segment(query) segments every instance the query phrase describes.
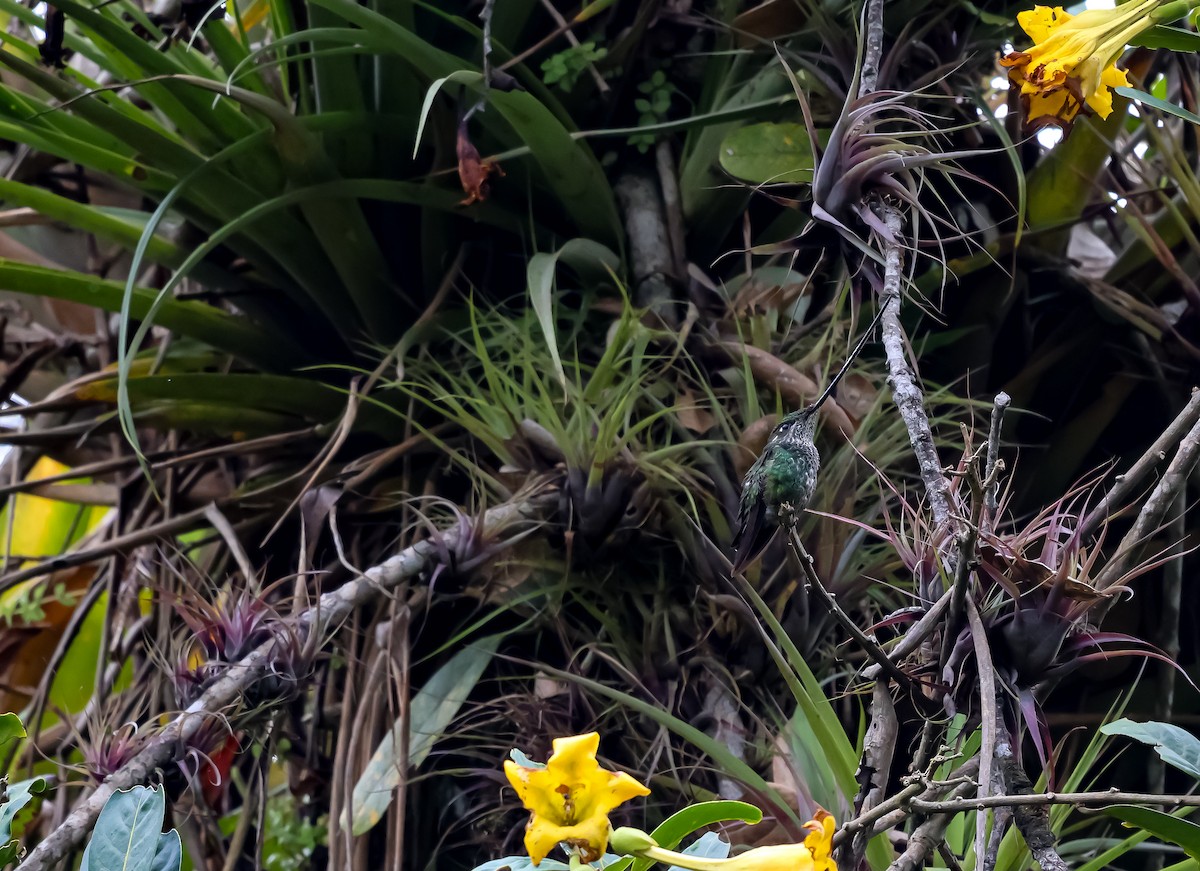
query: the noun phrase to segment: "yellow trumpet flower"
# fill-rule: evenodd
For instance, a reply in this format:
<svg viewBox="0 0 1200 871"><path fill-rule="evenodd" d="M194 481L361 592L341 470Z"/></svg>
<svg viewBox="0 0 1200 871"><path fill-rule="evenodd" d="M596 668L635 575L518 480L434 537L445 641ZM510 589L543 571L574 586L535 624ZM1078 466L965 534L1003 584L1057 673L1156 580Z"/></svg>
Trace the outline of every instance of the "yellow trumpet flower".
<svg viewBox="0 0 1200 871"><path fill-rule="evenodd" d="M816 818L805 824L812 830L802 844L771 845L752 849L731 858L722 859L697 857L662 848L648 835L635 829L620 828L613 835L614 850L691 871L837 871L837 866L832 857L832 839L837 826L833 817L825 811L818 811Z"/></svg>
<svg viewBox="0 0 1200 871"><path fill-rule="evenodd" d="M1067 129L1085 105L1104 119L1113 111L1112 87L1129 86L1126 74L1114 65L1131 39L1161 21L1162 0L1131 0L1112 9L1092 9L1073 16L1061 7L1040 6L1018 13L1018 23L1035 44L1027 50L1011 52L1001 59L1013 84L1019 87L1027 124L1032 129L1051 124Z"/></svg>
<svg viewBox="0 0 1200 871"><path fill-rule="evenodd" d="M599 741L598 732L584 735L558 738L553 741L553 752L544 768L531 768L507 759L504 764L505 773L526 809L531 812L524 839L527 852L535 866L559 843L565 843L578 850L583 861L590 862L603 857L611 829L608 814L619 805L635 797L648 795L651 791L628 774L611 772L601 768L596 759Z"/></svg>

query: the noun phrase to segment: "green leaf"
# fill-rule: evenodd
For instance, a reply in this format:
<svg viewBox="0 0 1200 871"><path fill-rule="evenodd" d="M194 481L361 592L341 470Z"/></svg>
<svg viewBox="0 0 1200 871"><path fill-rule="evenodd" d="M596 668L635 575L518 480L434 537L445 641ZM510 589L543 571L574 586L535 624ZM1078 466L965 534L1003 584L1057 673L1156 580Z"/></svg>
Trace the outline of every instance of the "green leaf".
<svg viewBox="0 0 1200 871"><path fill-rule="evenodd" d="M168 832L159 834L157 848L150 871L178 871L182 864L182 850L181 839L177 831L173 829Z"/></svg>
<svg viewBox="0 0 1200 871"><path fill-rule="evenodd" d="M165 811L165 791L136 785L128 791L117 791L109 797L97 820L90 843L85 851L79 871L157 871L156 861Z"/></svg>
<svg viewBox="0 0 1200 871"><path fill-rule="evenodd" d="M675 849L685 837L698 830L717 823L735 821L756 824L762 820L762 810L745 802L724 800L698 803L682 809L666 819L651 834L659 845L667 849ZM635 859L630 867L635 871L645 871L655 864L652 859Z"/></svg>
<svg viewBox="0 0 1200 871"><path fill-rule="evenodd" d="M422 764L455 717L492 658L502 637L494 635L472 644L454 656L439 669L413 698L409 706L408 753L408 768L416 768ZM368 831L382 820L394 797L395 790L405 772L401 772L396 738L406 726L399 717L374 753L353 791L353 833L358 836ZM345 828L346 820L344 815L341 823Z"/></svg>
<svg viewBox="0 0 1200 871"><path fill-rule="evenodd" d="M1200 780L1200 739L1178 726L1160 722L1148 722L1140 723L1123 718L1101 727L1100 731L1107 735L1122 735L1152 746L1163 761Z"/></svg>
<svg viewBox="0 0 1200 871"><path fill-rule="evenodd" d="M4 803L0 804L0 843L4 843L13 837L13 831L14 821L21 810L27 806L46 791L47 785L45 779L38 777L10 784L6 787Z"/></svg>
<svg viewBox="0 0 1200 871"><path fill-rule="evenodd" d="M1049 250L1065 250L1069 231L1067 227L1076 220L1092 197L1098 183L1098 176L1112 154L1112 144L1127 115L1128 104L1123 97L1114 101L1114 110L1107 119L1083 118L1077 120L1071 135L1046 154L1028 177L1027 192L1027 217L1030 230L1056 230L1037 237L1037 246Z"/></svg>
<svg viewBox="0 0 1200 871"><path fill-rule="evenodd" d="M1151 94L1129 87L1120 86L1113 89L1116 93L1127 98L1154 108L1194 124L1200 125L1200 116L1185 109Z"/></svg>
<svg viewBox="0 0 1200 871"><path fill-rule="evenodd" d="M6 743L13 740L26 737L26 732L19 717L13 713L5 713L0 716L0 752L2 752Z"/></svg>
<svg viewBox="0 0 1200 871"><path fill-rule="evenodd" d="M545 339L560 384L565 385L566 379L557 342L553 295L556 267L560 261L567 263L579 274L597 283L601 283L620 267L620 260L609 248L590 239L580 238L568 241L554 254L536 253L530 260L527 267L527 281L532 305Z"/></svg>
<svg viewBox="0 0 1200 871"><path fill-rule="evenodd" d="M720 145L719 158L721 166L734 177L753 184L792 183L811 183L814 166L814 156L807 131L802 124L765 122L740 128L727 135Z"/></svg>
<svg viewBox="0 0 1200 871"><path fill-rule="evenodd" d="M1131 45L1155 49L1159 48L1182 52L1193 52L1200 51L1200 34L1177 27L1165 25L1158 25L1139 34L1130 40Z"/></svg>
<svg viewBox="0 0 1200 871"><path fill-rule="evenodd" d="M561 207L583 234L618 246L621 240L615 200L603 170L588 145L576 141L552 110L530 93L519 91L504 92L485 88L481 75L477 80L464 82L473 92L484 95L495 110L478 113L479 122L508 144L528 145L534 159L534 167ZM372 33L387 35L389 53L403 58L419 73L432 79L445 77L469 67L463 60L433 46L400 24L348 0L313 0L317 5L330 9L346 20Z"/></svg>
<svg viewBox="0 0 1200 871"><path fill-rule="evenodd" d="M1118 805L1105 808L1103 813L1120 820L1130 827L1144 830L1163 840L1179 845L1191 858L1200 860L1200 825L1173 816L1147 807L1127 805Z"/></svg>
<svg viewBox="0 0 1200 871"><path fill-rule="evenodd" d="M308 354L284 335L274 330L268 332L247 320L199 302L167 299L162 302L156 317L156 323L179 334L191 337L269 370L285 368L291 363L307 359ZM59 270L0 259L0 289L42 297L70 300L110 312L120 312L126 282L114 282L79 273ZM134 288L130 304L130 316L138 319L145 318L159 292L145 288Z"/></svg>
<svg viewBox="0 0 1200 871"><path fill-rule="evenodd" d="M18 782L7 786L3 800L0 800L0 868L4 868L16 859L21 847L20 841L13 834L19 835L23 825L15 825L18 815L46 791L46 781L40 777ZM7 714L0 718L0 723L15 715ZM21 822L26 822L28 817L23 817ZM31 807L30 814L35 810Z"/></svg>

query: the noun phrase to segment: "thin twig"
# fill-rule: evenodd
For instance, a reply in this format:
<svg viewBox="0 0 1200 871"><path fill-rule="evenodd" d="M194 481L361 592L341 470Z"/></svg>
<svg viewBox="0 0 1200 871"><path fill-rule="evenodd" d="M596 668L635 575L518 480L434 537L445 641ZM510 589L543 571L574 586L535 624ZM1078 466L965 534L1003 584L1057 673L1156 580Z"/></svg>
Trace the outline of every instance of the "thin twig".
<svg viewBox="0 0 1200 871"><path fill-rule="evenodd" d="M577 48L581 45L580 41L570 29L571 25L558 11L550 0L542 0L542 6L556 23L572 47ZM590 75L599 92L607 95L611 89L597 69L594 63L588 61L587 68Z"/></svg>
<svg viewBox="0 0 1200 871"><path fill-rule="evenodd" d="M952 813L989 808L1049 805L1071 805L1084 806L1125 804L1200 807L1200 794L1186 795L1173 795L1127 792L1115 790L1108 791L1061 793L1009 794L984 797L937 800L914 799L909 802L911 809L926 813Z"/></svg>
<svg viewBox="0 0 1200 871"><path fill-rule="evenodd" d="M1024 806L1014 808L1013 820L1026 842L1032 855L1043 871L1068 871L1068 866L1057 852L1055 835L1051 829L1048 806ZM1032 791L1032 785L1017 759L1010 759L1006 768L1006 778L1011 788L1026 795Z"/></svg>
<svg viewBox="0 0 1200 871"><path fill-rule="evenodd" d="M1129 470L1118 476L1113 487L1088 514L1080 525L1080 535L1083 540L1090 538L1141 482L1168 454L1200 420L1200 389L1193 388L1191 399L1169 426Z"/></svg>
<svg viewBox="0 0 1200 871"><path fill-rule="evenodd" d="M984 523L986 530L994 527L998 510L998 491L999 487L998 476L996 472L999 456L1003 418L1011 402L1009 395L1002 391L994 398L989 431L985 472L985 479L992 482L987 490Z"/></svg>
<svg viewBox="0 0 1200 871"><path fill-rule="evenodd" d="M924 793L929 788L921 781L915 779L893 796L844 824L832 839L833 846L837 847L847 839L859 833L875 834L874 824L880 819L895 811L906 807L909 801Z"/></svg>
<svg viewBox="0 0 1200 871"><path fill-rule="evenodd" d="M888 871L913 871L924 867L926 860L944 840L945 832L953 818L952 813L938 813L919 825L912 833L905 851L889 866ZM961 784L954 792L960 794L971 789L972 784Z"/></svg>
<svg viewBox="0 0 1200 871"><path fill-rule="evenodd" d="M933 603L921 618L909 628L901 639L888 651L889 659L894 663L898 663L918 649L921 644L941 625L943 616L950 602L953 591L947 590L937 601ZM878 665L870 665L862 672L866 679L876 679L881 671Z"/></svg>
<svg viewBox="0 0 1200 871"><path fill-rule="evenodd" d="M270 665L276 643L271 639L234 664L187 709L169 723L120 769L112 774L55 829L34 848L19 867L19 871L47 871L68 856L87 837L107 799L115 792L145 782L185 750L190 740L212 716L222 715L237 705ZM420 541L319 598L314 605L298 617L299 625L307 628L309 637L327 641L335 628L357 608L371 602L404 581L422 573L436 557L437 550L431 542ZM493 508L484 515L484 528L495 528L533 519L539 512L538 503L521 500ZM446 544L452 546L456 533L453 527L442 534Z"/></svg>
<svg viewBox="0 0 1200 871"><path fill-rule="evenodd" d="M912 679L891 660L875 640L866 635L838 604L835 598L823 585L815 571L812 558L805 550L797 532L794 528L790 531L789 541L804 573L810 587L836 620L879 667L890 677L905 687L911 685Z"/></svg>

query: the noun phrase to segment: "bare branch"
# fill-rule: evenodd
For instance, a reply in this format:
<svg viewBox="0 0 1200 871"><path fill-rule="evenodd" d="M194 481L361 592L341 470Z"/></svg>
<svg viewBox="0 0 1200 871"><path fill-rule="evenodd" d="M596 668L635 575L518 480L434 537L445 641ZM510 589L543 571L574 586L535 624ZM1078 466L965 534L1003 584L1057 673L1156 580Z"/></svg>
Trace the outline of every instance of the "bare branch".
<svg viewBox="0 0 1200 871"><path fill-rule="evenodd" d="M826 590L815 571L812 558L805 550L794 527L790 532L789 541L805 575L809 586L835 619L871 658L877 666L902 685L909 686L913 680L895 664L880 647L876 641L865 634L837 603L833 595Z"/></svg>
<svg viewBox="0 0 1200 871"><path fill-rule="evenodd" d="M1170 795L1113 791L1066 793L1009 794L984 797L938 800L912 799L908 805L914 810L927 813L952 813L989 808L1049 805L1068 805L1085 806L1127 804L1200 807L1200 794L1186 795Z"/></svg>
<svg viewBox="0 0 1200 871"><path fill-rule="evenodd" d="M1198 419L1180 443L1179 448L1164 474L1144 504L1136 520L1121 542L1117 552L1095 579L1096 590L1103 591L1118 583L1126 568L1148 538L1161 526L1167 511L1181 493L1187 478L1200 460L1200 419Z"/></svg>
<svg viewBox="0 0 1200 871"><path fill-rule="evenodd" d="M1200 390L1194 388L1189 402L1170 425L1128 471L1118 476L1115 484L1100 502L1090 511L1081 524L1080 533L1085 540L1095 534L1099 528L1133 491L1158 463L1165 459L1169 451L1176 446L1200 419Z"/></svg>
<svg viewBox="0 0 1200 871"><path fill-rule="evenodd" d="M864 23L866 32L865 47L862 64L858 96L864 96L876 90L882 53L883 35L883 0L868 0L864 10Z"/></svg>
<svg viewBox="0 0 1200 871"><path fill-rule="evenodd" d="M1009 395L1002 391L994 399L990 423L985 471L985 480L992 482L987 490L986 502L985 525L989 529L994 525L998 508L998 500L997 496L999 487L997 469L1002 427L1004 415L1011 402Z"/></svg>

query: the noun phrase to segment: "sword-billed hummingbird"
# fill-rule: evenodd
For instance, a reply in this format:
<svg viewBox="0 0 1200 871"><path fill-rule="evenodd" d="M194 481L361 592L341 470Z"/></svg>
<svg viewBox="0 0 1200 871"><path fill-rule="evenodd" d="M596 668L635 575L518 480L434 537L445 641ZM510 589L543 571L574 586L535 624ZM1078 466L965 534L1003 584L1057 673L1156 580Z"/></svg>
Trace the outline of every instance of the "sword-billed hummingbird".
<svg viewBox="0 0 1200 871"><path fill-rule="evenodd" d="M741 572L761 554L781 526L792 527L797 515L805 509L813 496L820 464L820 456L814 442L819 410L861 351L882 314L882 306L843 365L815 402L798 411L785 415L773 429L762 453L749 469L743 481L737 528L733 541L736 554L733 571Z"/></svg>

